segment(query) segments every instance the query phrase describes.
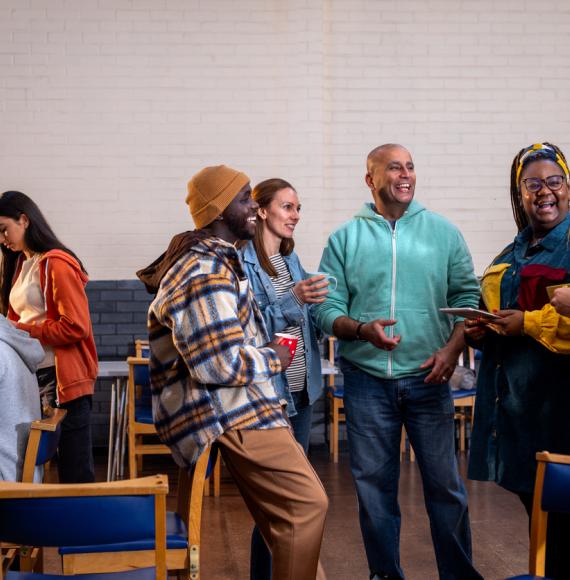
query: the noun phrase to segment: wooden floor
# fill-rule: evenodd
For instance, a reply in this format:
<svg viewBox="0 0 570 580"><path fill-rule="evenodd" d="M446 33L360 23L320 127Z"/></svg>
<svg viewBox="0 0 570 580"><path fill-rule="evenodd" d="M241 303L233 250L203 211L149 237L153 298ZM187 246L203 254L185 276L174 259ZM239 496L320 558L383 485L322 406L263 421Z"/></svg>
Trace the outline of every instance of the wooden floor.
<svg viewBox="0 0 570 580"><path fill-rule="evenodd" d="M526 514L518 499L494 484L467 481L475 564L486 580L496 580L527 572L528 536ZM328 580L368 580L368 570L359 529L356 503L346 450L341 451L339 463L335 465L329 458L327 448L323 445L312 446L310 457L330 497L330 506L321 556ZM204 503L201 568L203 580L247 580L249 576L249 546L252 521L236 488L226 471L222 471L222 490L220 498L206 497ZM421 479L416 463L405 460L402 464L400 487L400 503L402 514L401 561L408 580L429 580L438 578L429 529L429 524L423 502ZM168 457L148 459L143 475L164 471L173 477L176 472ZM50 552L45 571L59 571L57 558ZM465 476L466 466L465 455L459 454L460 472ZM101 459L100 475L104 478L104 458Z"/></svg>

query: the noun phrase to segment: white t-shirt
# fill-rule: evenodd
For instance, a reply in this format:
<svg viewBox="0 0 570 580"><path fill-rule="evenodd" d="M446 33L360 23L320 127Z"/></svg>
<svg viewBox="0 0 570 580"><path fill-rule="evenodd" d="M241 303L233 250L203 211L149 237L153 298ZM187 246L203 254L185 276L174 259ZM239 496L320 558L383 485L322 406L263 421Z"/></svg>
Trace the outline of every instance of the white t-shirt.
<svg viewBox="0 0 570 580"><path fill-rule="evenodd" d="M21 270L11 289L9 298L11 307L18 315L21 323L30 324L41 324L47 317L45 299L41 289L40 280L39 264L42 254L34 254L23 262ZM44 359L38 366L38 368L44 368L55 365L55 361L53 349L49 345L42 344L46 355Z"/></svg>

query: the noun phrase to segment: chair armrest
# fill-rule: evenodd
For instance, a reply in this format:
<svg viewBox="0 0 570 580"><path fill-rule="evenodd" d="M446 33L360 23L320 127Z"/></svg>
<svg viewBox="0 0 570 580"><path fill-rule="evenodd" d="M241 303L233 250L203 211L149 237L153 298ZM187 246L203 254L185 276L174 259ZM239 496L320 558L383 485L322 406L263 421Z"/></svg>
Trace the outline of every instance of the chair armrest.
<svg viewBox="0 0 570 580"><path fill-rule="evenodd" d="M31 429L34 429L44 431L56 431L58 427L66 416L67 412L65 409L56 408L51 416L43 418L40 420L33 421L31 424Z"/></svg>

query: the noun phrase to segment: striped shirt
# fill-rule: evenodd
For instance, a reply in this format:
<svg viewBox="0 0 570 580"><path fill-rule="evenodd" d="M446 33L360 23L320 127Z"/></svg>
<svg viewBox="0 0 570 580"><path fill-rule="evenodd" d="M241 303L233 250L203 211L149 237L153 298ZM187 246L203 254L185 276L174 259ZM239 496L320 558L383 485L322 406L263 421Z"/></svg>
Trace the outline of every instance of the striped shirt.
<svg viewBox="0 0 570 580"><path fill-rule="evenodd" d="M202 451L226 431L241 429L268 429L289 426L270 377L282 371L279 359L273 349L264 347L268 340L266 328L235 248L219 238L208 238L199 242L170 268L162 280L157 296L150 306L148 322L150 355L150 371L154 422L161 440L170 447L174 458L180 466L189 467L195 463Z"/></svg>
<svg viewBox="0 0 570 580"><path fill-rule="evenodd" d="M298 325L286 327L282 333L294 335L298 340L297 347L293 360L290 365L286 370L286 376L290 392L298 392L303 390L306 385L306 371L305 346L301 327ZM270 277L278 299L284 294L292 289L295 284L284 259L280 253L269 257L271 263L277 272L277 277ZM293 293L294 298L298 301L296 295Z"/></svg>

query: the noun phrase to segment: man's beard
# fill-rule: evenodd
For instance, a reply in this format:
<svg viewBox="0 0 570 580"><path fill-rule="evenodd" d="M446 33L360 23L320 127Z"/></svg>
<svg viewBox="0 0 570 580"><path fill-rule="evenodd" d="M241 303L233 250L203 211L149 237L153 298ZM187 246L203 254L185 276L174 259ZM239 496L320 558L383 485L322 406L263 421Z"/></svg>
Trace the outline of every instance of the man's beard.
<svg viewBox="0 0 570 580"><path fill-rule="evenodd" d="M249 231L248 225L247 218L235 218L231 216L226 215L224 218L227 226L238 240L250 240L254 238L254 232Z"/></svg>

